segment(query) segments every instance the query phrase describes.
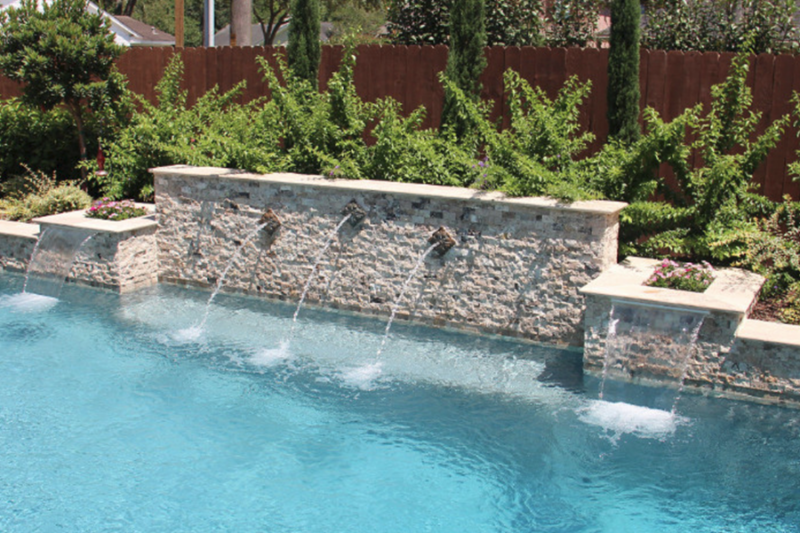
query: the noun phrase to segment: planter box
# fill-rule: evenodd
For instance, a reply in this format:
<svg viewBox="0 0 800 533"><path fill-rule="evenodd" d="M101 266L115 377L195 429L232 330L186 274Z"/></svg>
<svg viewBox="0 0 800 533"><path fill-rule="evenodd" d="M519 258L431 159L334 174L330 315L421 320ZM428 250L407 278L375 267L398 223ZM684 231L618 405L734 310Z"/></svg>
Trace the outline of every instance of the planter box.
<svg viewBox="0 0 800 533"><path fill-rule="evenodd" d="M800 400L800 327L746 320L747 315L755 303L763 281L761 276L736 269L718 269L715 278L705 292L698 293L645 286L645 282L661 261L630 257L604 273L580 290L586 297L584 356L584 370L597 374L606 372L614 378L641 382L653 381L677 386L685 379L686 385L723 393L729 396L743 395L780 402ZM634 331L640 338L621 341L616 338Z"/></svg>
<svg viewBox="0 0 800 533"><path fill-rule="evenodd" d="M76 233L80 236L92 236L81 248L68 275L67 280L124 292L155 284L158 280L158 257L155 233L157 229L153 205L139 204L151 213L146 216L120 221L111 221L87 218L84 210L37 218L31 224L0 221L0 267L13 271L25 272L36 243L43 233L49 230Z"/></svg>

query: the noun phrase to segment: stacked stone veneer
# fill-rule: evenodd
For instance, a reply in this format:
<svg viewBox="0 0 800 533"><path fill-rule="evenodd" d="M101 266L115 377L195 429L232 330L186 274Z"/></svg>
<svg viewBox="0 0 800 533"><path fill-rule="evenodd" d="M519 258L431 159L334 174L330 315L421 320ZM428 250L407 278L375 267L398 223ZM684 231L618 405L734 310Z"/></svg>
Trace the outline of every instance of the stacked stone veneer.
<svg viewBox="0 0 800 533"><path fill-rule="evenodd" d="M152 216L116 222L85 218L83 210L35 219L33 224L2 222L0 226L0 265L5 269L16 271L25 271L37 241L45 231L56 231L76 233L75 242L81 242L85 237L92 236L78 252L73 265L67 277L69 281L126 292L158 282L158 247L156 241L157 224Z"/></svg>
<svg viewBox="0 0 800 533"><path fill-rule="evenodd" d="M731 396L742 396L778 402L797 402L800 398L800 327L746 320L763 282L761 276L734 269L719 270L714 281L704 293L691 293L660 288L647 287L643 284L656 268L658 261L630 257L626 262L613 267L581 291L587 296L585 320L584 368L590 372L633 381L653 381L678 387L685 374L686 385ZM617 329L626 324L641 325L647 333L627 339L615 339L609 344L609 326L612 320L612 309ZM681 334L682 329L691 330L700 313L704 314L694 347L686 345L692 332Z"/></svg>
<svg viewBox="0 0 800 533"><path fill-rule="evenodd" d="M5 270L23 272L27 269L28 262L38 239L39 230L39 226L35 224L28 224L16 222L4 221L0 220L0 270Z"/></svg>
<svg viewBox="0 0 800 533"><path fill-rule="evenodd" d="M367 214L355 227L345 222L312 278L305 301L388 317L409 273L429 246L428 239L441 226L456 239L456 246L440 257L434 251L425 260L398 307L397 316L426 323L522 337L545 342L580 346L583 341L583 299L578 289L616 262L618 214L624 204L611 202L581 202L566 206L548 199L509 199L499 194L453 188L365 181L327 180L317 176L281 175L260 176L222 169L177 166L154 169L158 223L159 262L162 281L206 287L215 287L230 259L237 256L225 279L224 290L298 302L315 259L342 218L344 207L354 199ZM282 225L274 234L256 230L263 213L271 209Z"/></svg>
<svg viewBox="0 0 800 533"><path fill-rule="evenodd" d="M81 249L67 278L69 280L94 286L126 292L158 283L158 249L156 239L157 224L153 216L117 221L102 220L85 217L83 210L35 219L43 231L52 228L57 231L73 231L92 236Z"/></svg>

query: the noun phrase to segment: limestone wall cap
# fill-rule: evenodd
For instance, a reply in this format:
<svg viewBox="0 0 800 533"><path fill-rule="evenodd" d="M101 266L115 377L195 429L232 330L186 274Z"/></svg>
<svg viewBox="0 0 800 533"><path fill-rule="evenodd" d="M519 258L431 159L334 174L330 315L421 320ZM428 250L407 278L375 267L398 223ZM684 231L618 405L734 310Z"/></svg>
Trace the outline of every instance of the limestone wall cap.
<svg viewBox="0 0 800 533"><path fill-rule="evenodd" d="M617 215L628 203L598 200L567 203L548 197L531 197L513 198L496 191L489 192L466 188L372 180L329 179L319 175L308 175L289 173L277 173L265 175L249 173L239 170L210 167L196 167L188 165L174 165L149 170L156 176L170 176L205 177L229 180L255 181L298 186L307 186L345 190L353 192L387 193L398 195L481 202L495 202L508 205L553 210L574 211L605 215Z"/></svg>
<svg viewBox="0 0 800 533"><path fill-rule="evenodd" d="M738 269L724 268L715 270L715 278L704 293L698 293L643 285L660 263L660 260L630 257L624 261L610 268L594 280L580 289L581 293L637 302L646 305L683 307L692 309L734 314L744 316L754 303L764 281L762 276Z"/></svg>

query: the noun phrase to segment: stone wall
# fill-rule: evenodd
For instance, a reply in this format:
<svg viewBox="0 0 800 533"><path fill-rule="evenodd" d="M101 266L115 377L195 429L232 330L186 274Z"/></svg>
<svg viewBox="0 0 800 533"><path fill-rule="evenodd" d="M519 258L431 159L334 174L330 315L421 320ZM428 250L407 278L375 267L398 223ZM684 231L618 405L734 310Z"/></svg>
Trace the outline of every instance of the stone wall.
<svg viewBox="0 0 800 533"><path fill-rule="evenodd" d="M156 284L158 280L158 248L156 240L157 224L152 216L116 221L104 220L84 217L84 211L76 211L36 219L43 231L52 228L62 231L80 232L91 237L82 247L67 278L69 280L94 286L126 292L145 286ZM153 205L139 204L152 212Z"/></svg>
<svg viewBox="0 0 800 533"><path fill-rule="evenodd" d="M756 299L764 279L754 274L732 269L718 270L714 281L703 294L649 287L643 285L659 262L650 259L630 258L625 262L613 267L581 290L587 296L585 322L584 369L590 373L627 381L656 382L677 387L684 381L690 387L726 396L800 405L800 327L746 319Z"/></svg>
<svg viewBox="0 0 800 533"><path fill-rule="evenodd" d="M27 269L27 265L38 238L39 226L35 224L28 224L0 220L0 270L5 270L23 272Z"/></svg>
<svg viewBox="0 0 800 533"><path fill-rule="evenodd" d="M353 199L367 215L357 224L344 223L310 281L306 302L388 317L406 279L429 246L429 237L442 226L456 241L455 246L440 257L435 250L427 256L398 306L397 316L429 324L522 337L555 344L580 346L583 341L583 297L577 290L616 262L618 215L624 204L611 202L581 202L566 206L549 199L507 199L503 195L464 189L365 181L327 180L317 176L280 175L260 176L222 169L175 166L154 170L157 208L159 259L162 281L212 288L218 283L229 260L237 256L225 279L224 290L298 302L322 246L343 218L343 210ZM273 235L257 229L263 213L271 209L282 225Z"/></svg>
<svg viewBox="0 0 800 533"><path fill-rule="evenodd" d="M80 244L86 237L92 236L79 249L66 280L123 292L158 283L158 248L156 240L157 224L153 218L144 217L117 222L85 218L83 210L35 219L34 224L23 224L0 221L0 266L5 269L25 272L37 241L42 234L49 229L53 231L69 232L78 235L73 241ZM59 254L52 262L64 261ZM39 253L47 253L43 246Z"/></svg>

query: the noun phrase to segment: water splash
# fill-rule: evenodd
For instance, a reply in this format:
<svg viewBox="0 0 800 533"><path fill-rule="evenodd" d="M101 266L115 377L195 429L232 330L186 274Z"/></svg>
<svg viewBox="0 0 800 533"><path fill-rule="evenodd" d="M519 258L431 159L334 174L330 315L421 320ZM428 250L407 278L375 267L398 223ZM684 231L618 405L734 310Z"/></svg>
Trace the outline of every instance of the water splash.
<svg viewBox="0 0 800 533"><path fill-rule="evenodd" d="M349 214L344 217L328 236L324 245L316 257L306 282L296 309L294 313L292 326L290 334L290 339L293 334L299 313L305 300L318 266L326 252L330 247L334 239L342 227L353 215Z"/></svg>
<svg viewBox="0 0 800 533"><path fill-rule="evenodd" d="M257 367L273 367L289 361L292 357L292 355L289 349L289 341L282 341L277 348L264 348L257 351L248 358L248 362Z"/></svg>
<svg viewBox="0 0 800 533"><path fill-rule="evenodd" d="M600 400L588 402L585 406L577 410L580 420L585 423L599 427L605 431L612 443L616 444L623 435L630 434L642 438L662 440L674 434L678 427L689 423L689 419L679 416L672 412L619 402L608 402Z"/></svg>
<svg viewBox="0 0 800 533"><path fill-rule="evenodd" d="M387 342L390 330L403 298L404 297L411 282L414 278L427 257L438 245L438 243L432 245L418 258L417 262L405 281L398 297L394 302L389 320L386 326L384 336L380 346L376 354L376 358L380 357Z"/></svg>
<svg viewBox="0 0 800 533"><path fill-rule="evenodd" d="M58 302L57 298L30 293L23 292L17 294L0 297L0 309L9 308L20 313L39 313L44 312L54 307Z"/></svg>

